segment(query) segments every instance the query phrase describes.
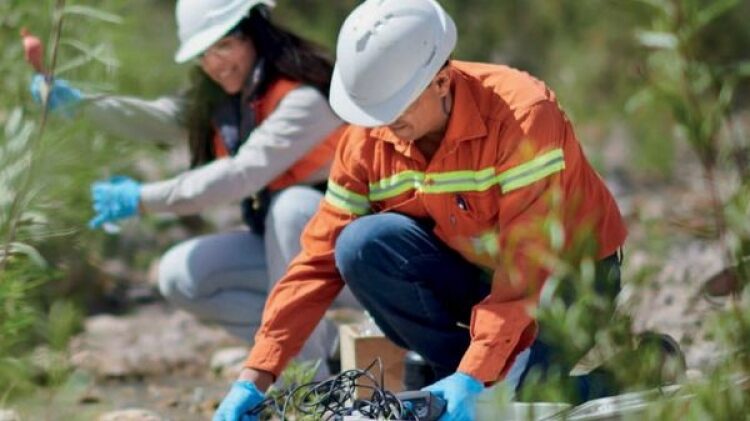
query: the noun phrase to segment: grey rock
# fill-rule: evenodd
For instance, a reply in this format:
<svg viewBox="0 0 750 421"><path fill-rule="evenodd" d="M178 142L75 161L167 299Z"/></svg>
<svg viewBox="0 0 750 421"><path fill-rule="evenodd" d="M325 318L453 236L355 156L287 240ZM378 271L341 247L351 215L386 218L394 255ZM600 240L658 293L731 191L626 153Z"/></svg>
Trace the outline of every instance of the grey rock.
<svg viewBox="0 0 750 421"><path fill-rule="evenodd" d="M216 351L211 358L210 366L213 371L222 377L231 376L238 374L244 361L247 356L249 350L245 347L231 347Z"/></svg>
<svg viewBox="0 0 750 421"><path fill-rule="evenodd" d="M21 421L21 419L18 413L14 410L0 409L0 421Z"/></svg>
<svg viewBox="0 0 750 421"><path fill-rule="evenodd" d="M157 376L182 370L199 367L204 371L208 364L208 357L214 349L238 344L237 340L221 329L204 325L187 313L174 310L162 302L140 307L134 314L117 317L106 315L95 316L86 320L84 332L73 339L70 346L71 362L74 367L82 369L102 378L113 378Z"/></svg>

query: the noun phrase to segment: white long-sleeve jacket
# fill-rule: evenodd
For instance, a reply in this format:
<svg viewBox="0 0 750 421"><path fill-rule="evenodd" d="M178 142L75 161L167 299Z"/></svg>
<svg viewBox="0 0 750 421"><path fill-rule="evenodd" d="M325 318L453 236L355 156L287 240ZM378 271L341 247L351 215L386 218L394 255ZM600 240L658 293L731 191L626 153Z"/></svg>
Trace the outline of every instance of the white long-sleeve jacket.
<svg viewBox="0 0 750 421"><path fill-rule="evenodd" d="M141 203L147 211L183 214L196 213L209 206L227 202L236 202L257 192L300 159L343 123L331 110L325 97L312 86L300 86L290 91L279 103L275 110L255 128L234 156L215 160L205 165L182 173L170 179L142 184ZM185 141L188 132L180 124L178 118L184 105L183 100L177 97L161 97L155 100L147 100L123 96L102 96L87 98L84 114L99 126L109 132L123 137L157 141L172 142ZM311 183L326 181L329 165L304 180Z"/></svg>

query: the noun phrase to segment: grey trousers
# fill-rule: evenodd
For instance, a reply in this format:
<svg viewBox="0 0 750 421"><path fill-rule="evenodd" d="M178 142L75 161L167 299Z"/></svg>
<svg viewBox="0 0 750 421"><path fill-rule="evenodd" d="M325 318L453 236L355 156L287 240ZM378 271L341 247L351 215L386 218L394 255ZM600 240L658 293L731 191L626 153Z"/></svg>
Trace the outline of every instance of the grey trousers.
<svg viewBox="0 0 750 421"><path fill-rule="evenodd" d="M201 236L178 244L165 253L161 260L159 268L159 287L162 294L170 303L193 314L202 321L219 324L232 334L251 343L260 324L265 301L272 287L284 274L289 263L300 251L300 237L303 229L317 209L323 194L311 188L302 186L295 186L282 190L273 197L266 220L266 234L262 236L244 230ZM325 362L337 343L338 333L334 324L323 319L318 325L297 357L302 360L322 359L322 363L317 378L323 378L329 374ZM334 304L361 308L349 290L345 288Z"/></svg>

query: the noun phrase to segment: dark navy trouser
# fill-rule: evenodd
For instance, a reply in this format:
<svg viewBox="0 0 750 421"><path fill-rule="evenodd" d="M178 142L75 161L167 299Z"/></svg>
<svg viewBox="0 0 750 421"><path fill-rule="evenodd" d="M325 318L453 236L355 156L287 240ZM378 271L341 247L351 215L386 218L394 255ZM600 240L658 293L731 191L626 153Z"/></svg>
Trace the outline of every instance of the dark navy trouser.
<svg viewBox="0 0 750 421"><path fill-rule="evenodd" d="M417 352L431 365L440 379L455 371L470 342L469 330L456 324L469 325L472 307L490 293L489 279L482 281L482 271L462 258L459 254L446 246L433 234L431 225L396 213L385 213L362 217L349 224L339 236L335 249L336 264L344 280L358 300L369 313L388 338L400 346Z"/></svg>
<svg viewBox="0 0 750 421"><path fill-rule="evenodd" d="M432 233L432 222L418 221L404 215L393 213L384 213L362 217L349 224L340 234L335 247L336 265L347 285L389 339L400 346L417 352L432 366L438 379L454 373L470 342L469 330L458 325L469 325L472 307L490 293L490 276L448 247ZM544 364L544 354L533 349L535 364Z"/></svg>

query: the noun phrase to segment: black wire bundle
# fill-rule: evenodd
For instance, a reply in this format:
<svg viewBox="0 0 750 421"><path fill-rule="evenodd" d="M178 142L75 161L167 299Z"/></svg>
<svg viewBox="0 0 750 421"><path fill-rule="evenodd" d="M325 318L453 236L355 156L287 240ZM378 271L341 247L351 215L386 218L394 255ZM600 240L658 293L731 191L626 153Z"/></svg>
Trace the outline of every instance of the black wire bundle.
<svg viewBox="0 0 750 421"><path fill-rule="evenodd" d="M297 414L313 416L317 419L338 421L347 415L360 415L367 418L380 419L419 420L417 416L411 413L393 393L384 389L384 372L382 360L378 358L364 370L356 369L348 370L321 382L312 382L298 386L280 394L276 397L269 397L249 411L250 415L258 415L267 408L272 407L277 415L283 420L287 420L287 411L293 410ZM372 392L368 399L356 399L355 394L358 389L368 390ZM370 371L377 364L380 374L378 379Z"/></svg>

